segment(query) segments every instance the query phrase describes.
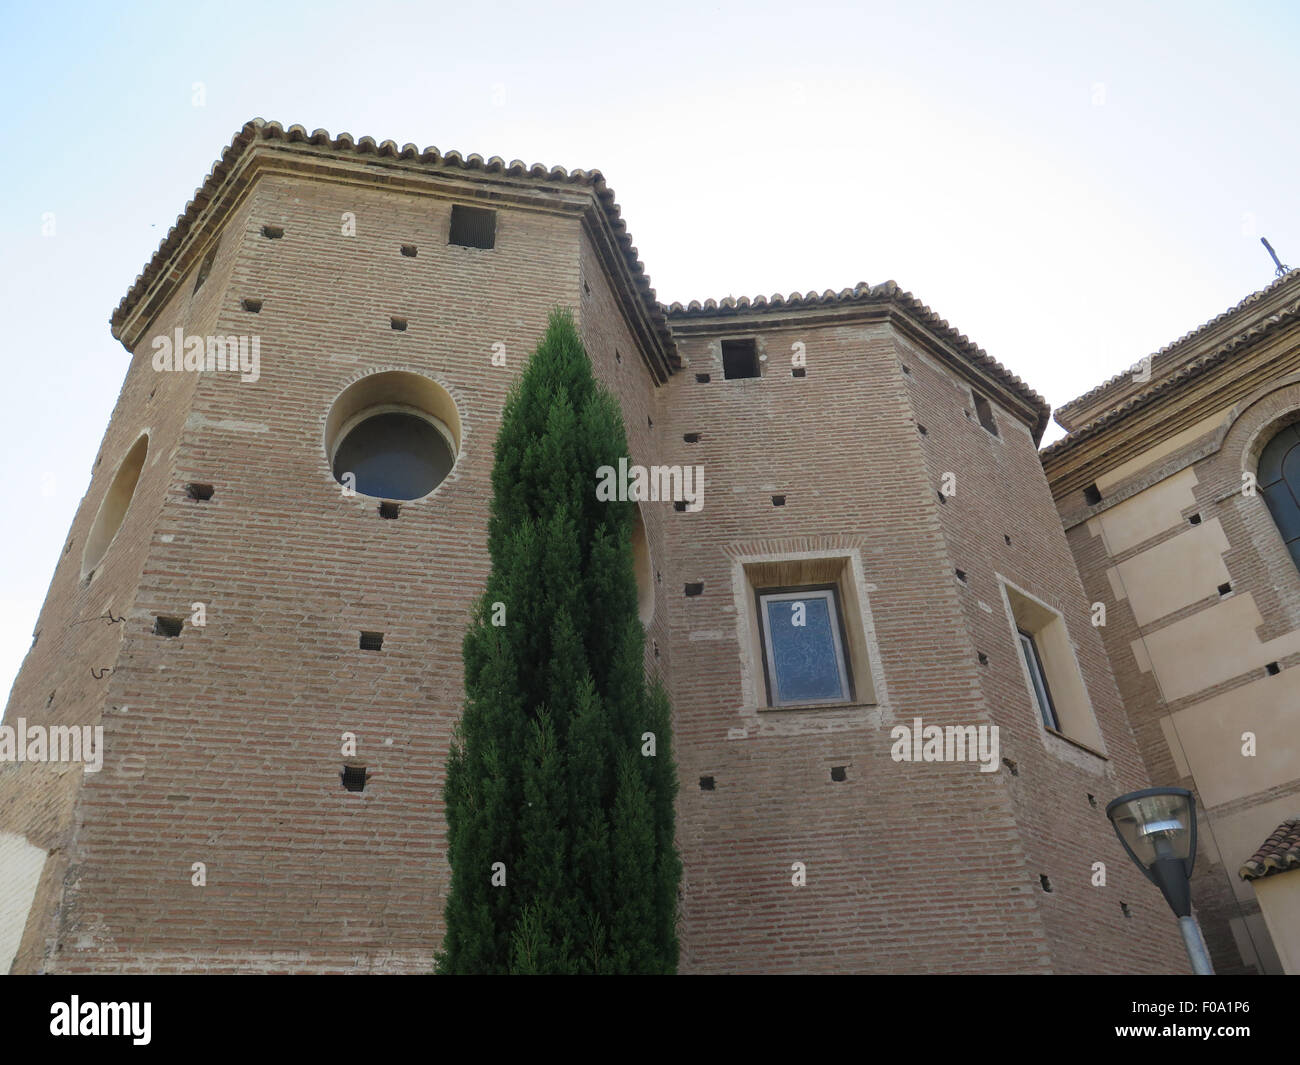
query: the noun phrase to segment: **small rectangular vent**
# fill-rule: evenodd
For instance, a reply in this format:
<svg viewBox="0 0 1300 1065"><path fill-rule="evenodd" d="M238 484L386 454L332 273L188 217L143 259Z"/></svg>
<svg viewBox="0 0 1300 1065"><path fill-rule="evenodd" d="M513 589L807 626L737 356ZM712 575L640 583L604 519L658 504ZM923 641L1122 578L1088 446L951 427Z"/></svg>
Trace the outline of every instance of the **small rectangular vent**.
<svg viewBox="0 0 1300 1065"><path fill-rule="evenodd" d="M153 634L169 638L175 638L180 636L183 628L183 619L176 617L156 616L153 630Z"/></svg>

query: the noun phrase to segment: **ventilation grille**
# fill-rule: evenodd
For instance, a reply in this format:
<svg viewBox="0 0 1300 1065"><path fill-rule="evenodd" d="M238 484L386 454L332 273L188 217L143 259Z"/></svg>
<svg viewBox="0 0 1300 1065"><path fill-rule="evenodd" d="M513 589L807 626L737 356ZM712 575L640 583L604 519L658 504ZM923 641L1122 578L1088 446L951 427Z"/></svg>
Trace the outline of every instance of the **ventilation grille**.
<svg viewBox="0 0 1300 1065"><path fill-rule="evenodd" d="M449 243L465 247L484 249L494 248L496 212L490 209L453 205L451 215Z"/></svg>

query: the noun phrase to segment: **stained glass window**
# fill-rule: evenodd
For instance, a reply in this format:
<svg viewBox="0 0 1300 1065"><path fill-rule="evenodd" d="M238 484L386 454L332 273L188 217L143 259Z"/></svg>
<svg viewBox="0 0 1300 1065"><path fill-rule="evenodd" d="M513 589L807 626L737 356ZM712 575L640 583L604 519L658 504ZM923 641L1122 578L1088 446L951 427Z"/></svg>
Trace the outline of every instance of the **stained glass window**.
<svg viewBox="0 0 1300 1065"><path fill-rule="evenodd" d="M758 597L770 705L799 705L849 701L853 698L850 674L844 648L844 637L835 586L818 586L806 588L759 590Z"/></svg>

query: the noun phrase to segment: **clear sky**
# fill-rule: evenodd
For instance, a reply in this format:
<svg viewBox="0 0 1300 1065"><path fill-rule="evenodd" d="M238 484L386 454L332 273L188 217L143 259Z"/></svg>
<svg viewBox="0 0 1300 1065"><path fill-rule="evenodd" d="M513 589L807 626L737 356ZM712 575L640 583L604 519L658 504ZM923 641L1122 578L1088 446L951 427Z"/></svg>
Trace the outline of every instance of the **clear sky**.
<svg viewBox="0 0 1300 1065"><path fill-rule="evenodd" d="M1300 266L1295 74L1300 8L1283 3L816 3L490 3L291 3L0 3L0 146L0 307L10 330L3 403L5 493L0 519L0 690L7 692L21 661L128 364L107 319L236 130L250 118L603 172L614 190L661 301L785 292L897 280L1058 406L1207 320L1274 278L1258 236L1268 236L1285 262Z"/></svg>

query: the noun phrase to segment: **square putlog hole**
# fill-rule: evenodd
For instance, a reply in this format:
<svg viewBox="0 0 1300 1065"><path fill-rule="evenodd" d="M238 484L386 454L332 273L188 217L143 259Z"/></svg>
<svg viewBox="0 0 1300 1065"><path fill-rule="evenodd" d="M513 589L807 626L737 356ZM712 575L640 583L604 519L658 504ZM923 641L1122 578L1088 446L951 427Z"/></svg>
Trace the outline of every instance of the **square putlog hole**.
<svg viewBox="0 0 1300 1065"><path fill-rule="evenodd" d="M194 501L208 501L212 499L214 492L214 488L212 484L192 483L187 483L185 489L187 498Z"/></svg>
<svg viewBox="0 0 1300 1065"><path fill-rule="evenodd" d="M382 650L384 635L382 632L373 632L361 631L359 644L360 650L378 651Z"/></svg>
<svg viewBox="0 0 1300 1065"><path fill-rule="evenodd" d="M262 228L262 235L268 239L281 239L284 235L284 227L276 225L264 225Z"/></svg>
<svg viewBox="0 0 1300 1065"><path fill-rule="evenodd" d="M393 502L383 502L379 504L378 511L381 518L389 520L395 520L399 517L400 511L400 504Z"/></svg>
<svg viewBox="0 0 1300 1065"><path fill-rule="evenodd" d="M263 305L262 300L246 298L241 301L241 307L245 312L252 313L260 313Z"/></svg>
<svg viewBox="0 0 1300 1065"><path fill-rule="evenodd" d="M831 779L835 782L843 782L847 780L847 766L835 766L831 768Z"/></svg>
<svg viewBox="0 0 1300 1065"><path fill-rule="evenodd" d="M405 244L400 246L401 255L405 257L416 257L418 253L416 245Z"/></svg>
<svg viewBox="0 0 1300 1065"><path fill-rule="evenodd" d="M699 785L701 790L706 791L715 791L715 778L712 776L703 776L699 778Z"/></svg>
<svg viewBox="0 0 1300 1065"><path fill-rule="evenodd" d="M366 766L345 766L342 769L340 776L345 789L351 792L360 792L364 790L367 778Z"/></svg>
<svg viewBox="0 0 1300 1065"><path fill-rule="evenodd" d="M703 582L693 582L685 584L685 595L689 597L701 596L704 588Z"/></svg>
<svg viewBox="0 0 1300 1065"><path fill-rule="evenodd" d="M175 638L180 636L183 628L183 619L178 617L156 616L153 630L153 634L169 638Z"/></svg>

